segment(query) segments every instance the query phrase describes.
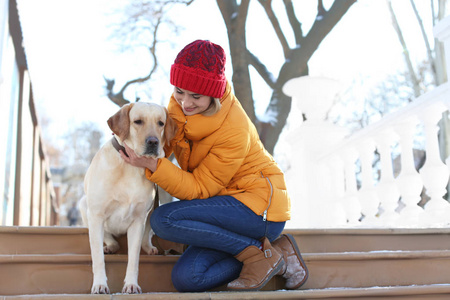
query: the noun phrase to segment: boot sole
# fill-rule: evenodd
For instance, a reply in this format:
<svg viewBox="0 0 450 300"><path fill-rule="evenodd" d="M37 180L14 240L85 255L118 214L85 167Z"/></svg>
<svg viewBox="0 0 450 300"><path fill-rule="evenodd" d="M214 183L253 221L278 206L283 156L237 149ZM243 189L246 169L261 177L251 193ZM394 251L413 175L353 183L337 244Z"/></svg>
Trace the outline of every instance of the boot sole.
<svg viewBox="0 0 450 300"><path fill-rule="evenodd" d="M306 274L304 278L300 283L293 287L288 289L294 290L300 288L307 280L309 276L309 272L303 259L300 251L295 240L291 234L285 234L285 235L293 247L299 260L300 260L301 265L304 269Z"/></svg>

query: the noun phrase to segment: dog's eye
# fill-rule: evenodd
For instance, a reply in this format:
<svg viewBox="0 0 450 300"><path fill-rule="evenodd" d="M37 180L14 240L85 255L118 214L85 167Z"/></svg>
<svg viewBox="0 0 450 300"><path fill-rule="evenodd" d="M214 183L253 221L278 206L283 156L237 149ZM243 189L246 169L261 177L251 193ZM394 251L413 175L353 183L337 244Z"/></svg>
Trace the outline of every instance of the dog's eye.
<svg viewBox="0 0 450 300"><path fill-rule="evenodd" d="M138 125L141 125L143 123L142 120L135 120L134 123Z"/></svg>
<svg viewBox="0 0 450 300"><path fill-rule="evenodd" d="M162 127L163 125L164 127L164 122L160 121L159 120L158 125Z"/></svg>

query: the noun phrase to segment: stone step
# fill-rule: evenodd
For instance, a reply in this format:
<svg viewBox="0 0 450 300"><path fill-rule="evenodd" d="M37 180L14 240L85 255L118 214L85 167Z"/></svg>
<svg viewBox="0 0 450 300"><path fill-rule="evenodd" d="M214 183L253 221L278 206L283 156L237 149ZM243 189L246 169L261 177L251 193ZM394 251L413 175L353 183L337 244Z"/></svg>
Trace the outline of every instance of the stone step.
<svg viewBox="0 0 450 300"><path fill-rule="evenodd" d="M379 251L388 250L393 251L400 250L409 251L432 250L443 250L450 249L450 229L437 228L435 229L308 229L296 230L288 229L284 231L294 236L302 253L353 252ZM81 227L32 227L0 226L0 254L90 254L87 228ZM118 254L125 254L127 248L126 237L119 237L121 248Z"/></svg>
<svg viewBox="0 0 450 300"><path fill-rule="evenodd" d="M122 294L100 295L78 294L57 294L51 295L47 294L31 295L5 296L0 296L0 300L86 300L90 299L97 300L165 300L169 299L190 300L228 300L237 299L258 300L281 299L287 300L294 299L336 299L343 300L347 299L358 300L445 300L449 299L450 289L450 284L444 284L442 285L406 286L388 287L350 288L341 288L316 290L278 291L246 292L215 292L193 293L145 293L138 295L126 295Z"/></svg>
<svg viewBox="0 0 450 300"><path fill-rule="evenodd" d="M60 255L0 255L0 295L41 294L89 294L92 283L92 267L90 255L71 255L62 254ZM179 256L175 255L159 255L151 256L143 254L140 258L139 273L139 284L144 292L176 292L171 280L171 271ZM121 292L125 275L127 262L127 255L115 255L105 255L106 269L109 287L112 294ZM263 289L268 290L276 290L285 286L281 278L274 278ZM224 286L216 290L225 290Z"/></svg>
<svg viewBox="0 0 450 300"><path fill-rule="evenodd" d="M363 252L319 253L305 253L303 257L310 272L308 280L301 290L340 288L384 287L393 286L426 285L447 284L450 277L450 250L428 250L426 251L385 251ZM0 295L45 294L89 294L92 282L91 263L90 255L73 255L61 254L59 255L0 255ZM171 282L170 275L173 266L179 256L153 256L141 255L139 281L143 292L176 292ZM108 278L108 283L112 293L119 293L121 289L126 267L127 255L106 255L106 266ZM277 276L268 283L264 290L278 290L283 288L283 280ZM220 287L217 291L225 290Z"/></svg>
<svg viewBox="0 0 450 300"><path fill-rule="evenodd" d="M378 286L397 286L420 285L445 284L449 282L450 274L450 270L446 269L450 266L450 250L428 250L426 251L384 251L362 252L323 253L309 254L305 254L304 259L309 271L309 279L301 289L320 289L341 287L354 288Z"/></svg>
<svg viewBox="0 0 450 300"><path fill-rule="evenodd" d="M81 227L69 227L57 226L53 227L33 226L1 226L0 229L0 254L86 254L90 254L90 248L87 228Z"/></svg>
<svg viewBox="0 0 450 300"><path fill-rule="evenodd" d="M389 250L393 251L400 250L410 251L427 250L445 250L450 249L450 228L401 228L397 229L385 228L355 228L349 229L345 228L339 229L334 228L332 229L286 229L284 232L292 234L296 239L301 251L307 253L348 252L354 252L377 251Z"/></svg>

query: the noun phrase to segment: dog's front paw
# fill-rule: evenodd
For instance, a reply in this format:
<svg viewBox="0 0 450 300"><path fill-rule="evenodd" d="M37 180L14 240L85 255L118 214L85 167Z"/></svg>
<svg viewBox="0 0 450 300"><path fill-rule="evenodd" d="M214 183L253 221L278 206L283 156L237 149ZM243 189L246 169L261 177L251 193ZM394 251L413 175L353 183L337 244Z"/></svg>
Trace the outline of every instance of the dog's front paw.
<svg viewBox="0 0 450 300"><path fill-rule="evenodd" d="M91 291L92 294L110 294L110 291L107 285L103 285L99 284L100 285L93 285Z"/></svg>
<svg viewBox="0 0 450 300"><path fill-rule="evenodd" d="M150 238L147 243L142 242L142 250L149 255L158 255L158 248L152 245Z"/></svg>
<svg viewBox="0 0 450 300"><path fill-rule="evenodd" d="M142 249L145 250L143 251L149 255L158 255L158 249L152 245L148 245L149 244L145 245L142 245Z"/></svg>
<svg viewBox="0 0 450 300"><path fill-rule="evenodd" d="M131 294L141 294L142 292L142 291L139 285L135 284L126 284L123 286L122 293Z"/></svg>
<svg viewBox="0 0 450 300"><path fill-rule="evenodd" d="M119 244L112 244L110 245L105 245L103 248L105 254L112 254L116 253L119 249L120 248Z"/></svg>

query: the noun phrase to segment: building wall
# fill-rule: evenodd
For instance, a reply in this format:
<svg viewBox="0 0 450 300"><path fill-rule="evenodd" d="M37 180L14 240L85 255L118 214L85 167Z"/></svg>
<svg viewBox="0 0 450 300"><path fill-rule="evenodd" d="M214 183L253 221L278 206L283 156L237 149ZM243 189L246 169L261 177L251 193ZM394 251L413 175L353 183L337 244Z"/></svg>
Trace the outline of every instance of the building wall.
<svg viewBox="0 0 450 300"><path fill-rule="evenodd" d="M32 85L29 75L26 61L25 52L22 46L22 37L19 19L15 0L0 0L0 225L54 225L58 223L55 211L57 206L52 185L51 178L40 133L40 128L37 119L32 90Z"/></svg>

